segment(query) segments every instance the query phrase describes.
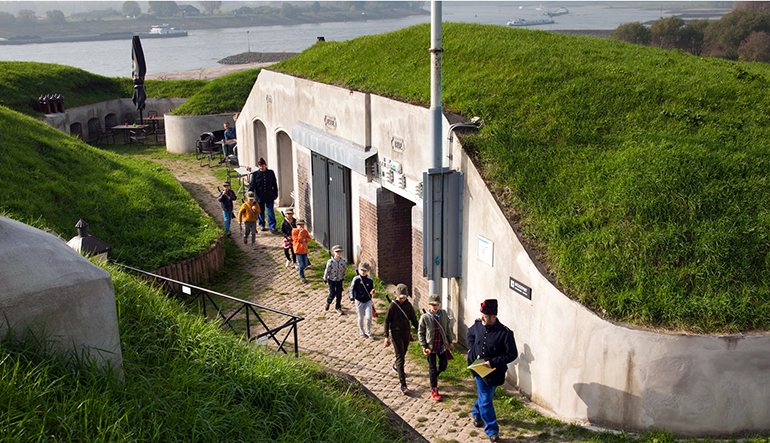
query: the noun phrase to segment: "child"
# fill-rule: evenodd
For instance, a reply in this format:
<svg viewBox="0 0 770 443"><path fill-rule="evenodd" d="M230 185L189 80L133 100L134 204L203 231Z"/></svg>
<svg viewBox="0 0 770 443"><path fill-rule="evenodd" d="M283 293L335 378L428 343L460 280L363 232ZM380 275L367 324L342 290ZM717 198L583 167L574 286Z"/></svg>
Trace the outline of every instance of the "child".
<svg viewBox="0 0 770 443"><path fill-rule="evenodd" d="M257 216L260 211L260 207L255 201L254 193L250 191L247 194L247 202L243 203L239 211L238 218L239 223L245 222L244 243L248 246L248 236L251 231L252 245L252 249L256 249L255 240Z"/></svg>
<svg viewBox="0 0 770 443"><path fill-rule="evenodd" d="M235 192L231 190L231 183L228 181L224 181L223 186L224 190L219 193L218 200L222 209L224 218L224 225L227 237L231 237L230 228L233 212L233 203L237 198Z"/></svg>
<svg viewBox="0 0 770 443"><path fill-rule="evenodd" d="M292 231L293 247L299 266L299 275L302 283L307 283L304 274L304 270L307 266L308 262L308 243L310 239L309 233L305 228L305 223L304 219L299 219L297 222L297 227Z"/></svg>
<svg viewBox="0 0 770 443"><path fill-rule="evenodd" d="M332 248L333 257L328 260L324 274L323 279L324 284L328 284L329 288L329 295L326 302L325 310L329 310L331 302L336 299L335 309L339 314L344 315L341 306L341 300L343 283L346 272L346 261L342 256L342 247L339 245L334 245Z"/></svg>
<svg viewBox="0 0 770 443"><path fill-rule="evenodd" d="M427 357L429 365L429 377L431 389L431 395L434 401L439 401L442 399L438 391L437 382L439 374L447 369L447 353L453 351L454 332L449 327L449 319L448 314L445 310L441 309L441 303L439 295L433 293L429 298L430 311L423 314L419 323L418 334L419 344L423 348L423 352ZM437 357L438 359L438 369L437 366Z"/></svg>
<svg viewBox="0 0 770 443"><path fill-rule="evenodd" d="M294 212L292 208L288 208L284 215L284 219L281 225L281 232L283 237L282 241L282 245L287 260L285 266L288 267L294 264L294 268L298 268L297 263L296 255L293 248L292 237L293 229L297 227L296 220L293 218Z"/></svg>
<svg viewBox="0 0 770 443"><path fill-rule="evenodd" d="M371 332L372 315L373 305L371 296L374 294L373 280L368 275L370 271L370 265L366 262L361 262L358 267L359 275L353 278L350 285L349 294L350 301L355 303L357 314L357 321L360 337L374 338ZM364 329L364 319L366 323Z"/></svg>

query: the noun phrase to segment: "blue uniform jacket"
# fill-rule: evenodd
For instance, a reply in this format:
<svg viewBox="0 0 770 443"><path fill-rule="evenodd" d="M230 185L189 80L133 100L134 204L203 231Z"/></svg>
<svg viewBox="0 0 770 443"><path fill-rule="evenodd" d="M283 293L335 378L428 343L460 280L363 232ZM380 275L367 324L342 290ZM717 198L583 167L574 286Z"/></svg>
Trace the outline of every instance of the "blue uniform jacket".
<svg viewBox="0 0 770 443"><path fill-rule="evenodd" d="M495 324L489 327L484 326L480 319L477 319L467 332L468 360L469 365L479 358L489 361L495 370L482 380L489 386L499 386L504 383L508 364L512 362L518 357L518 353L513 332L497 320Z"/></svg>

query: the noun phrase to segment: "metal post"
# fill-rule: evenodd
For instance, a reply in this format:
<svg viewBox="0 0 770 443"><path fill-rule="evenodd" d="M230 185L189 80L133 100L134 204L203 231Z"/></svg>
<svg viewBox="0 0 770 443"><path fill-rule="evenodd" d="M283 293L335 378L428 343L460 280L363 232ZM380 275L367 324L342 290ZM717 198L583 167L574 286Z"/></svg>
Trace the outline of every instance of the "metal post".
<svg viewBox="0 0 770 443"><path fill-rule="evenodd" d="M441 169L443 165L442 144L442 125L443 121L442 83L442 1L431 1L431 82L430 137L432 149L431 163L429 169ZM428 254L426 261L430 267L428 271L429 283L429 294L436 294L441 295L442 290L441 279L440 247L441 243L440 213L435 210L435 204L428 203L429 212L424 215L424 235L429 235L428 247L424 254ZM423 197L433 200L433 195Z"/></svg>
<svg viewBox="0 0 770 443"><path fill-rule="evenodd" d="M294 338L294 345L295 357L298 357L298 326L296 320L293 325L294 332L293 330Z"/></svg>

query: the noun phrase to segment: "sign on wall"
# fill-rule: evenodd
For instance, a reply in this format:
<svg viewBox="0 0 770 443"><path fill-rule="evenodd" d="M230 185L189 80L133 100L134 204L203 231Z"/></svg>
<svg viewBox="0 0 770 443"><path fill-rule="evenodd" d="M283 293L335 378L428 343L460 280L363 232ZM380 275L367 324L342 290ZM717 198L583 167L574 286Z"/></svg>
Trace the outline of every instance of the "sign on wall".
<svg viewBox="0 0 770 443"><path fill-rule="evenodd" d="M494 250L494 244L492 241L481 236L478 236L477 251L477 258L490 266L493 266Z"/></svg>
<svg viewBox="0 0 770 443"><path fill-rule="evenodd" d="M510 289L526 298L530 300L532 299L532 289L522 283L511 277L509 277L509 285Z"/></svg>

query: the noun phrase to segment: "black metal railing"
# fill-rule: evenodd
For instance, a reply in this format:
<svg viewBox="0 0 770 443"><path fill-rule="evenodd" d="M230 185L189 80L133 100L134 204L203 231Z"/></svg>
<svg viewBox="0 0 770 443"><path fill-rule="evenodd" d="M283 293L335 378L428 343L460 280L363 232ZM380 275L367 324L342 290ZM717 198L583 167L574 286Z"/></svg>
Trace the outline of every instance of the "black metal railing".
<svg viewBox="0 0 770 443"><path fill-rule="evenodd" d="M297 324L305 318L281 311L204 288L186 283L121 264L114 263L123 268L148 277L171 293L180 302L193 304L198 303L204 317L208 318L207 312L210 305L215 311L214 320L221 320L223 328L228 328L237 335L244 337L247 341L267 344L272 340L277 346L277 350L288 354L284 346L290 335L293 335L294 354L298 357L298 339ZM261 310L289 318L279 326L270 328L260 314ZM238 332L239 327L235 320L245 320L245 325L243 334ZM172 285L177 285L187 297L180 296ZM224 308L225 303L231 303L230 312L226 314ZM283 337L278 335L285 331Z"/></svg>

